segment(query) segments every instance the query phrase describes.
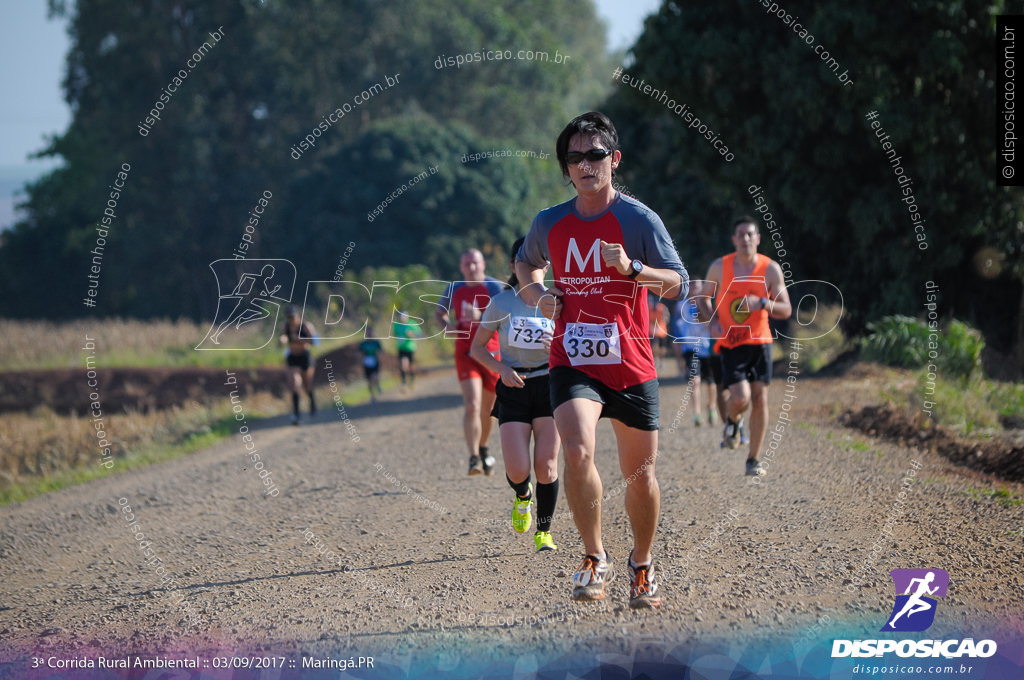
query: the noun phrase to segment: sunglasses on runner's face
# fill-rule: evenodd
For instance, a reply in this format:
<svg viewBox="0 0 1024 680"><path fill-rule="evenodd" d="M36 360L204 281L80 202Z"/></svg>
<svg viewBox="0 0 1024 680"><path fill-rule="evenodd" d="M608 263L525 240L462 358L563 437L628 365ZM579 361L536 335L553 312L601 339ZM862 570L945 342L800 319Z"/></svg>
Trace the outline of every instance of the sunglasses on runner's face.
<svg viewBox="0 0 1024 680"><path fill-rule="evenodd" d="M585 152L571 151L567 152L566 159L569 164L575 165L581 163L584 159L591 163L596 163L602 161L613 153L611 150L594 148Z"/></svg>

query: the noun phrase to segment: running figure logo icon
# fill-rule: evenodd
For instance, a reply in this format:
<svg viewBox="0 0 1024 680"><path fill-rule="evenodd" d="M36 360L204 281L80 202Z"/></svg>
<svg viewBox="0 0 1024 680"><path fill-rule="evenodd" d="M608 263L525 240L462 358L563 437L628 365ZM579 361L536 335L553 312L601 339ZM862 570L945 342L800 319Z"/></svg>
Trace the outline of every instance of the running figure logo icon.
<svg viewBox="0 0 1024 680"><path fill-rule="evenodd" d="M245 260L223 259L209 264L216 278L219 293L217 312L207 336L196 346L196 350L255 350L264 347L274 338L280 307L291 300L296 278L295 266L289 260ZM264 321L266 327L262 335L242 336L243 326Z"/></svg>
<svg viewBox="0 0 1024 680"><path fill-rule="evenodd" d="M947 594L949 575L945 570L937 568L927 569L895 569L890 572L893 579L896 591L895 603L889 619L881 631L917 632L926 630L932 625L936 611L937 598L944 598Z"/></svg>

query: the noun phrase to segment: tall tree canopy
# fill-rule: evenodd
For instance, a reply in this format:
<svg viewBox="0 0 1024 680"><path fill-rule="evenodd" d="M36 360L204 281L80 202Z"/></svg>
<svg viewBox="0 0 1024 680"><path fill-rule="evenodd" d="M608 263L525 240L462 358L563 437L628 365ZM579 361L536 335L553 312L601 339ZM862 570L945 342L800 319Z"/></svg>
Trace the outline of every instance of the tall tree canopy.
<svg viewBox="0 0 1024 680"><path fill-rule="evenodd" d="M501 243L557 194L559 173L553 161L513 157L461 164L461 154L504 148L553 154L553 136L570 117L596 105L607 91L608 60L603 27L590 1L551 4L537 0L455 0L446 4L417 2L241 0L210 3L193 0L160 0L128 4L106 0L49 1L52 14L69 18L72 41L64 87L73 123L41 153L62 158L65 165L28 187L27 215L0 243L0 275L5 292L0 315L67 317L89 312L82 304L100 222L121 164L129 166L104 246L96 311L104 315L210 317L217 303L207 266L212 260L233 256L259 197L271 194L252 234L248 257L294 257L301 278L328 278L349 239L357 241L352 268L426 261L441 275L452 276L460 246ZM380 220L369 225L365 215L412 176L433 165L438 176L393 201ZM316 146L298 147L308 134Z"/></svg>
<svg viewBox="0 0 1024 680"><path fill-rule="evenodd" d="M1009 11L1004 2L915 0L884 4L786 2L781 16L766 10L777 4L730 0L711 3L668 1L646 21L644 33L632 51L625 74L667 93L723 140L735 157L728 163L707 137L649 92L618 82L607 108L618 124L624 148L622 181L661 214L688 262L702 275L712 259L732 249L728 239L733 217L769 206L785 253L762 226L762 252L791 264L795 278L831 281L843 291L847 327L858 331L866 321L888 313L923 310L924 282L932 279L941 286L943 311L977 323L1004 350L1012 343L1014 324L1022 315L1023 240L1021 190L998 187L995 138L995 14ZM902 188L868 116L872 111L897 153L922 217L927 249L922 250ZM760 207L748 188L762 188Z"/></svg>
<svg viewBox="0 0 1024 680"><path fill-rule="evenodd" d="M501 156L471 160L468 154L508 153L502 141L486 140L462 125L443 125L422 114L373 124L356 141L328 157L322 167L295 180L288 192L289 199L282 220L289 227L276 233L270 249L297 263L308 263L310 271L322 277L333 271L340 255L349 243L355 244L355 258L371 265L386 259L392 265L426 264L431 270L450 278L458 278L458 255L469 247L497 246L494 250L505 252L516 237L525 233L543 200L558 183L553 181L559 171L552 152L548 159ZM359 174L336 186L332 178L343 177L351 166L359 169ZM502 260L490 263L499 278L506 267ZM543 186L544 174L552 178Z"/></svg>

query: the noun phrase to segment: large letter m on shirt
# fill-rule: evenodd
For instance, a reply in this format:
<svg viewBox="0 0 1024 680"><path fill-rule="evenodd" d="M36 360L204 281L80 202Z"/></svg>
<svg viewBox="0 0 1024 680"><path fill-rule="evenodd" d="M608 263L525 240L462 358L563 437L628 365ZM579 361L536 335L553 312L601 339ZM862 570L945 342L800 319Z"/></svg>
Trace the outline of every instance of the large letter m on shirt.
<svg viewBox="0 0 1024 680"><path fill-rule="evenodd" d="M600 238L595 238L585 258L583 257L575 238L570 238L566 255L565 272L571 272L570 260L575 259L580 274L584 272L587 264L593 256L594 263L593 268L595 273L601 272L600 261Z"/></svg>

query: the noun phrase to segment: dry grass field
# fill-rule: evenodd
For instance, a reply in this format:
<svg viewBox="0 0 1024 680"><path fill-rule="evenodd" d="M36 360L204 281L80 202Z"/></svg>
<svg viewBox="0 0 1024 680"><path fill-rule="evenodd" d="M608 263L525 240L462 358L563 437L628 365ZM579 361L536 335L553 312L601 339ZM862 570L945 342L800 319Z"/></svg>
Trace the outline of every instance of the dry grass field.
<svg viewBox="0 0 1024 680"><path fill-rule="evenodd" d="M51 369L85 369L85 359L94 354L95 365L104 367L165 367L206 366L236 368L281 365L281 349L275 341L262 350L204 352L193 349L207 334L208 326L184 320L144 321L115 319L62 322L0 320L0 372ZM49 404L41 404L24 413L0 414L0 504L19 500L106 474L94 418L58 412ZM205 403L191 402L168 409L104 411L101 426L119 468L137 467L202 448L230 434L230 405L223 399ZM262 392L246 397L247 408L254 417L277 415L290 411L290 400ZM442 362L451 352L448 341L421 342L417 361L424 366ZM346 386L345 404L355 404L369 397L362 385ZM314 353L318 356L344 345L346 341L330 340L321 342ZM329 403L329 394L318 389L320 403ZM87 335L95 350L84 350ZM386 351L395 353L386 341ZM265 332L254 328L253 334Z"/></svg>
<svg viewBox="0 0 1024 680"><path fill-rule="evenodd" d="M101 446L92 417L62 416L45 407L39 407L29 414L12 413L0 416L0 504L19 500L106 474L103 455L105 446ZM215 404L194 404L143 413L138 411L104 414L102 424L111 455L121 469L142 466L207 446L230 434L233 422L229 402ZM246 399L246 406L254 417L280 414L288 409L287 400L259 392Z"/></svg>

